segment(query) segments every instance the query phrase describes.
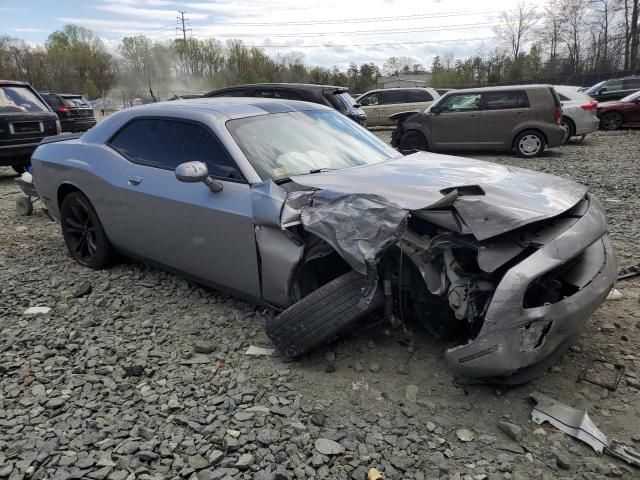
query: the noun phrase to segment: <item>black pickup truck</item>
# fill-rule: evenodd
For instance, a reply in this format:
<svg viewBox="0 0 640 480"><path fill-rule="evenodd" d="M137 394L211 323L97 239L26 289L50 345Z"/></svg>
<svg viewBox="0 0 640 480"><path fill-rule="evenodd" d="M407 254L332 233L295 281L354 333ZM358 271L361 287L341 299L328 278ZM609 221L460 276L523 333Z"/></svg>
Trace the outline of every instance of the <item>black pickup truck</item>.
<svg viewBox="0 0 640 480"><path fill-rule="evenodd" d="M0 166L12 166L19 174L29 165L31 155L37 146L44 137L61 133L61 128L57 116L33 88L28 83L15 81L0 80Z"/></svg>

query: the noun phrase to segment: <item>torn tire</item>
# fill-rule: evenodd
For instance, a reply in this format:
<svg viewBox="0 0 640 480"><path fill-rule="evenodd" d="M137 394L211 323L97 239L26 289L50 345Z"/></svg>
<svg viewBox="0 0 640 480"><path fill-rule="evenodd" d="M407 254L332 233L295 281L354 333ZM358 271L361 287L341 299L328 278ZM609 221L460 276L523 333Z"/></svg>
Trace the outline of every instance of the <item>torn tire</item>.
<svg viewBox="0 0 640 480"><path fill-rule="evenodd" d="M309 294L272 319L268 320L266 326L266 332L278 350L287 356L293 358L303 355L334 336L370 312L384 305L384 297L378 285L368 305L363 300L362 293L367 281L366 277L356 272L351 271L335 279Z"/></svg>

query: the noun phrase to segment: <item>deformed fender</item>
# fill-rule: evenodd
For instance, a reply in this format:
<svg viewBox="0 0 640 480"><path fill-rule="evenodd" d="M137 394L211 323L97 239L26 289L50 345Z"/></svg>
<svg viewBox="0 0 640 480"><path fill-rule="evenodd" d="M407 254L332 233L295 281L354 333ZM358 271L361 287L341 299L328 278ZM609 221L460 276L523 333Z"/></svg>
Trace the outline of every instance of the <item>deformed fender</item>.
<svg viewBox="0 0 640 480"><path fill-rule="evenodd" d="M408 211L388 201L384 197L370 194L348 194L323 190L311 192L300 192L287 203L299 210L302 225L305 230L321 238L334 248L353 270L364 275L373 272L375 264L383 252L398 242L407 225Z"/></svg>
<svg viewBox="0 0 640 480"><path fill-rule="evenodd" d="M304 254L305 244L293 234L283 229L264 226L256 226L255 231L257 245L260 258L261 272L261 291L263 300L280 307L288 307L291 303L290 289L296 269Z"/></svg>

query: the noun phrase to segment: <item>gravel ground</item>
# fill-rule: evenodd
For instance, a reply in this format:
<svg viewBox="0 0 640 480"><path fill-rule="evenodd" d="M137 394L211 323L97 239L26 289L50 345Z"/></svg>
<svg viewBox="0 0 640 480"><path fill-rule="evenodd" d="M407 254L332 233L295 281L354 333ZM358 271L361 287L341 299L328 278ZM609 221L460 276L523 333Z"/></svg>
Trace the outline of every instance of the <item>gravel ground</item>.
<svg viewBox="0 0 640 480"><path fill-rule="evenodd" d="M619 282L624 299L606 302L593 317L580 341L551 371L528 385L508 389L483 386L458 387L442 360L443 346L417 328L409 341L403 333L373 326L293 363L276 356L245 356L247 346L264 344L263 323L269 312L139 263L128 262L106 271L90 271L69 260L59 229L38 207L31 218L18 216L13 205L19 194L9 169L0 169L0 478L187 479L364 479L370 466L383 471L386 479L571 479L638 478L640 472L608 456L597 456L588 447L547 426L541 428L531 422L528 394L536 390L576 407L585 407L604 432L625 442L640 441L640 325L638 309L640 279ZM595 134L584 141L551 151L541 159L522 160L505 155L474 154L469 156L563 175L587 184L605 205L621 266L638 263L640 130ZM626 365L626 372L616 392L586 383L575 383L581 368L595 356ZM30 316L23 314L28 306L51 306L49 314ZM611 377L610 363L599 374Z"/></svg>

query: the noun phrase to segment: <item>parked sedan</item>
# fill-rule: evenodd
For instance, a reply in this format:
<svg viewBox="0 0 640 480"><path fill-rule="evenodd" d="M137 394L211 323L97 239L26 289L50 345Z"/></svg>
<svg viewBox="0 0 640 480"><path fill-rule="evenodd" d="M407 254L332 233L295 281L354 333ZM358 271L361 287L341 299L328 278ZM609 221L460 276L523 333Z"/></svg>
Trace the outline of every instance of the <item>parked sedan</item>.
<svg viewBox="0 0 640 480"><path fill-rule="evenodd" d="M640 90L618 101L605 102L598 104L598 116L600 120L600 125L603 130L615 130L625 126L640 126Z"/></svg>
<svg viewBox="0 0 640 480"><path fill-rule="evenodd" d="M597 130L599 126L600 121L596 115L598 103L585 93L579 91L579 87L567 86L554 86L555 89L559 96L562 103L562 125L565 129L567 133L566 141L569 141L572 137L577 136L583 137Z"/></svg>
<svg viewBox="0 0 640 480"><path fill-rule="evenodd" d="M577 340L584 324L610 291L618 273L601 204L579 183L545 174L481 161L422 152L404 157L350 119L329 108L305 102L248 98L177 100L128 109L114 114L83 135L54 137L38 147L33 157L35 185L51 213L60 220L69 255L82 265L102 269L117 259L116 252L156 264L210 286L217 287L281 311L267 322L267 333L282 352L295 358L371 314L420 323L452 346L444 356L457 374L520 384L543 371Z"/></svg>
<svg viewBox="0 0 640 480"><path fill-rule="evenodd" d="M490 87L452 91L446 94L424 112L404 112L392 115L392 119L397 121L397 127L392 135L392 145L402 151L425 150L441 151L452 150L496 150L513 151L521 157L533 157L541 155L545 149L563 144L567 132L561 127L562 111L561 102L553 87L546 85L522 85L520 86Z"/></svg>
<svg viewBox="0 0 640 480"><path fill-rule="evenodd" d="M440 96L434 89L428 88L390 88L369 91L357 98L357 102L367 115L367 126L377 126L392 125L395 123L389 116L396 113L412 110L418 111L422 111L429 107Z"/></svg>

